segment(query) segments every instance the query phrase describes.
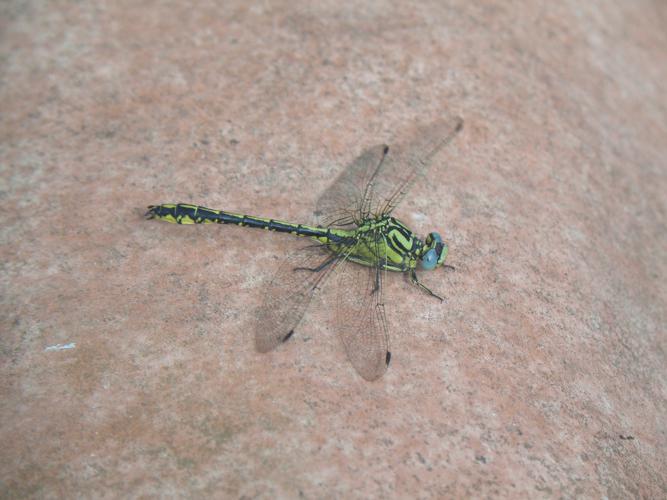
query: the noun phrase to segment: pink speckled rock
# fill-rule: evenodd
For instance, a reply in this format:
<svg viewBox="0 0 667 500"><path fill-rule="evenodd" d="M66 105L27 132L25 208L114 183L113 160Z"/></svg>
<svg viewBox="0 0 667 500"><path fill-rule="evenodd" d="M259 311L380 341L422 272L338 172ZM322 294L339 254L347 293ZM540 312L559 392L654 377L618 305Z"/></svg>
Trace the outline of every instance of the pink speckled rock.
<svg viewBox="0 0 667 500"><path fill-rule="evenodd" d="M9 498L136 497L171 496L245 498L513 497L661 498L667 496L667 337L667 216L667 7L659 2L483 3L458 1L425 3L245 2L5 2L0 8L0 188L3 224L0 230L0 496ZM316 297L292 341L265 355L254 351L251 311L260 301L262 284L296 242L288 237L227 226L177 226L142 220L146 204L185 201L247 213L310 223L315 200L335 175L368 146L401 138L415 122L430 123L445 113L461 114L465 128L395 213L422 236L433 230L444 233L456 271L424 273L424 282L447 298L441 305L396 276L388 280L386 300L393 356L391 367L380 381L368 384L354 372L330 323L331 289Z"/></svg>

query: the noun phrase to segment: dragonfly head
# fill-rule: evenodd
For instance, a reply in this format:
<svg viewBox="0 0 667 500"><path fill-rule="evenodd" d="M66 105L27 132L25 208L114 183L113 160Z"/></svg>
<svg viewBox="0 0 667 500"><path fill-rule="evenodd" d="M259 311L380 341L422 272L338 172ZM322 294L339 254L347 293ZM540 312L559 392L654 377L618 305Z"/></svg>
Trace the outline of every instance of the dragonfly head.
<svg viewBox="0 0 667 500"><path fill-rule="evenodd" d="M448 254L448 246L442 240L439 234L434 231L427 236L420 258L422 269L429 270L435 269L443 264Z"/></svg>

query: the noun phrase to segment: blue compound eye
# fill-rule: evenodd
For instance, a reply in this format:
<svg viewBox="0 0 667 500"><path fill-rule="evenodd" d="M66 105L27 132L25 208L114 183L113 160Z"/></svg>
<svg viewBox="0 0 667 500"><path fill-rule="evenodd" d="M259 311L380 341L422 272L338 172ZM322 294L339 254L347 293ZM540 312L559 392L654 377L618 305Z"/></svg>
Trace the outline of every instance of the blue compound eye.
<svg viewBox="0 0 667 500"><path fill-rule="evenodd" d="M435 232L431 232L427 237L425 242L428 247L434 246L434 241L437 245L437 243L442 243L442 239L439 234Z"/></svg>
<svg viewBox="0 0 667 500"><path fill-rule="evenodd" d="M438 256L435 249L429 249L423 256L421 260L421 267L425 270L431 270L435 268L437 264L438 260Z"/></svg>

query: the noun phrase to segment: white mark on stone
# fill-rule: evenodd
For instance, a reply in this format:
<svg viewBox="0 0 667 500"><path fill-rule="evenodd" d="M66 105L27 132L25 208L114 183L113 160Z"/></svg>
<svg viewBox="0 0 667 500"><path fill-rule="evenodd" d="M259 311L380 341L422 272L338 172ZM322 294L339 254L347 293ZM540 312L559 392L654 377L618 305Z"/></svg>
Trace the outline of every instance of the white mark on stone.
<svg viewBox="0 0 667 500"><path fill-rule="evenodd" d="M413 212L412 214L412 218L416 221L421 223L422 222L425 220L426 220L426 216L424 213L420 212Z"/></svg>
<svg viewBox="0 0 667 500"><path fill-rule="evenodd" d="M76 343L70 343L66 344L58 344L51 346L49 346L45 348L45 352L54 351L59 351L64 350L73 349L76 347Z"/></svg>

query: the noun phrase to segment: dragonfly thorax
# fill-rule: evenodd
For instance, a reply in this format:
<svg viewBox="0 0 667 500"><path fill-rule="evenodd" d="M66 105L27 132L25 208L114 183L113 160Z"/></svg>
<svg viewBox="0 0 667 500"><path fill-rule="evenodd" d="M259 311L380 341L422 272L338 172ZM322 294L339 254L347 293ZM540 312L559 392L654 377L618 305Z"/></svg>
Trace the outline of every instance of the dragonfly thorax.
<svg viewBox="0 0 667 500"><path fill-rule="evenodd" d="M387 215L362 220L351 236L356 242L352 248L348 247L348 259L363 265L374 266L389 270L405 272L416 268L421 261L422 268L431 269L442 263L441 257L443 246L439 236L434 240L433 236L437 233L432 233L425 242L418 238L402 221ZM333 245L332 251L339 253L338 245Z"/></svg>

